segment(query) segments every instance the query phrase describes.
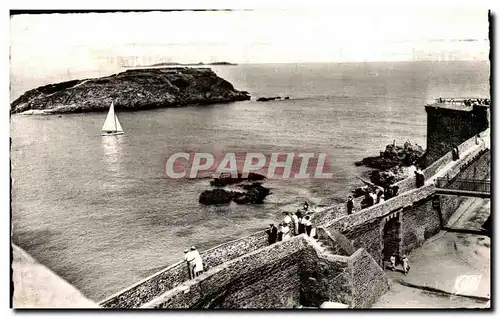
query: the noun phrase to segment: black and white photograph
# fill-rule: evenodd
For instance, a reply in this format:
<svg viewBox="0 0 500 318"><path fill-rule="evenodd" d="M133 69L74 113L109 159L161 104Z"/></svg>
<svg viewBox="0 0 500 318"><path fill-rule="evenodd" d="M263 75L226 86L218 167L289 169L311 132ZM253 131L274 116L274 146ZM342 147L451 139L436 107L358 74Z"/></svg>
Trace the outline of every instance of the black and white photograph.
<svg viewBox="0 0 500 318"><path fill-rule="evenodd" d="M80 10L10 10L9 17L9 103L10 163L10 309L173 309L217 311L291 309L294 313L310 309L346 311L380 309L478 309L490 312L492 292L491 146L494 10L470 7L369 5L361 6L336 5L296 8L188 8Z"/></svg>

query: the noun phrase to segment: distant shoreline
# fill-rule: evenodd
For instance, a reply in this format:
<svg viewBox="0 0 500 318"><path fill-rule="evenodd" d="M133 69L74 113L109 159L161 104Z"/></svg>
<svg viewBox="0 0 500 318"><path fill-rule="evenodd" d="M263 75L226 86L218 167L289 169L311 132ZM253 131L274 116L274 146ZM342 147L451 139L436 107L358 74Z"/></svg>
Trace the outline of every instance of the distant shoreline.
<svg viewBox="0 0 500 318"><path fill-rule="evenodd" d="M201 62L197 63L185 63L167 62L163 62L161 63L157 63L149 65L126 66L124 67L128 68L134 68L151 67L172 66L212 66L221 65L234 66L239 65L235 63L225 62L219 62L205 63Z"/></svg>

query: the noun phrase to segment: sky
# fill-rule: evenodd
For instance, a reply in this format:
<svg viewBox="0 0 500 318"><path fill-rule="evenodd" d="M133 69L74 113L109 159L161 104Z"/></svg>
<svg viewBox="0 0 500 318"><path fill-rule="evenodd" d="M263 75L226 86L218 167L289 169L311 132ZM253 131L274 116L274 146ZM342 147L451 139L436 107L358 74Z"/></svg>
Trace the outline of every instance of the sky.
<svg viewBox="0 0 500 318"><path fill-rule="evenodd" d="M375 6L362 10L340 7L336 8L301 10L273 10L201 12L188 11L178 12L106 13L22 15L10 17L10 39L11 71L40 67L49 68L104 68L108 66L148 64L172 61L186 63L225 61L240 63L287 63L439 60L487 60L489 51L487 10L464 8L430 9L414 8L405 11L399 7Z"/></svg>

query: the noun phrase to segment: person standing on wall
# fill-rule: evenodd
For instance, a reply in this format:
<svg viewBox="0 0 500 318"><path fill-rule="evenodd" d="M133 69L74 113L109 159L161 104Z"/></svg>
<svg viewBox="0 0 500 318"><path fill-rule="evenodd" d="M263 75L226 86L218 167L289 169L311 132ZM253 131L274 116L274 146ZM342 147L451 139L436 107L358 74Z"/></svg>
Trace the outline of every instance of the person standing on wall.
<svg viewBox="0 0 500 318"><path fill-rule="evenodd" d="M370 193L370 198L371 198L370 202L370 206L372 206L376 204L378 200L377 194L373 191L371 192Z"/></svg>
<svg viewBox="0 0 500 318"><path fill-rule="evenodd" d="M277 235L277 240L278 242L283 240L283 225L281 224L280 223Z"/></svg>
<svg viewBox="0 0 500 318"><path fill-rule="evenodd" d="M310 216L306 215L308 216L305 216L305 222L304 222L306 233L309 236L311 236L312 224L310 220Z"/></svg>
<svg viewBox="0 0 500 318"><path fill-rule="evenodd" d="M395 184L391 186L391 191L390 191L391 193L390 198L398 196L399 192L399 186Z"/></svg>
<svg viewBox="0 0 500 318"><path fill-rule="evenodd" d="M298 229L299 219L297 213L293 214L292 212L293 231L293 235L297 235L299 234Z"/></svg>
<svg viewBox="0 0 500 318"><path fill-rule="evenodd" d="M195 274L195 277L197 277L203 273L203 262L201 256L197 250L195 250L195 266L194 270Z"/></svg>
<svg viewBox="0 0 500 318"><path fill-rule="evenodd" d="M347 206L347 213L348 215L352 214L353 209L354 205L352 196L350 196L348 197Z"/></svg>
<svg viewBox="0 0 500 318"><path fill-rule="evenodd" d="M283 241L287 241L286 240L290 239L290 229L288 225L289 224L284 223L282 229L283 237Z"/></svg>
<svg viewBox="0 0 500 318"><path fill-rule="evenodd" d="M190 265L190 261L188 261L189 251L187 248L185 251L184 249L184 257L185 263L186 261L188 275L189 279L192 279L191 274Z"/></svg>
<svg viewBox="0 0 500 318"><path fill-rule="evenodd" d="M452 159L455 161L460 159L459 154L458 147L454 145L452 149Z"/></svg>
<svg viewBox="0 0 500 318"><path fill-rule="evenodd" d="M379 198L378 203L384 203L385 201L385 199L384 194L381 194Z"/></svg>
<svg viewBox="0 0 500 318"><path fill-rule="evenodd" d="M291 229L291 227L292 219L289 214L288 212L284 212L285 216L283 220L283 222L289 229L290 231Z"/></svg>
<svg viewBox="0 0 500 318"><path fill-rule="evenodd" d="M195 277L195 270L194 272L195 265L195 261L196 253L194 253L195 249L194 245L189 252L185 253L185 259L187 263L188 267L188 270L189 278L192 279Z"/></svg>
<svg viewBox="0 0 500 318"><path fill-rule="evenodd" d="M415 172L416 178L416 186L419 187L423 186L425 183L425 177L422 171L421 171L419 167Z"/></svg>
<svg viewBox="0 0 500 318"><path fill-rule="evenodd" d="M265 232L268 234L268 239L269 245L276 243L278 234L278 230L274 224L270 224L270 228Z"/></svg>
<svg viewBox="0 0 500 318"><path fill-rule="evenodd" d="M303 217L299 209L296 214L297 214L299 222L298 223L298 233L299 235L305 233L305 217Z"/></svg>

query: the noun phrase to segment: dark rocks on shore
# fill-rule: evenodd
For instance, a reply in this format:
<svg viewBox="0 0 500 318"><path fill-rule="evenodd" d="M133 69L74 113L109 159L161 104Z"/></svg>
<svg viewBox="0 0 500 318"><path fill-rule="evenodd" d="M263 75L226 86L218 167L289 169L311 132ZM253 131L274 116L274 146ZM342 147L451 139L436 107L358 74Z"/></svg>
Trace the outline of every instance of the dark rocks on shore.
<svg viewBox="0 0 500 318"><path fill-rule="evenodd" d="M358 166L362 165L377 169L384 170L390 169L401 165L405 166L409 166L413 164L418 165L423 161L423 156L425 155L425 151L420 146L416 145L407 145L403 147L391 144L386 146L385 151L381 152L379 156L373 157L369 157L365 158L361 161L354 163Z"/></svg>
<svg viewBox="0 0 500 318"><path fill-rule="evenodd" d="M54 84L46 85L26 92L11 104L11 113L20 113L26 111L48 113L59 113L101 111L107 111L112 101L117 110L139 110L157 108L208 104L250 100L250 95L246 92L236 90L231 83L219 77L209 68L198 68L177 67L173 68L153 69L134 69L106 77L89 79L75 80Z"/></svg>
<svg viewBox="0 0 500 318"><path fill-rule="evenodd" d="M398 146L394 144L387 145L385 151L381 152L379 156L365 158L361 161L354 163L358 166L362 165L377 169L370 173L370 181L374 184L379 186L386 187L407 177L403 168L414 165L423 169L425 162L425 152L421 146L413 145L408 141L402 146ZM364 194L364 187L354 189L353 195L358 197Z"/></svg>

